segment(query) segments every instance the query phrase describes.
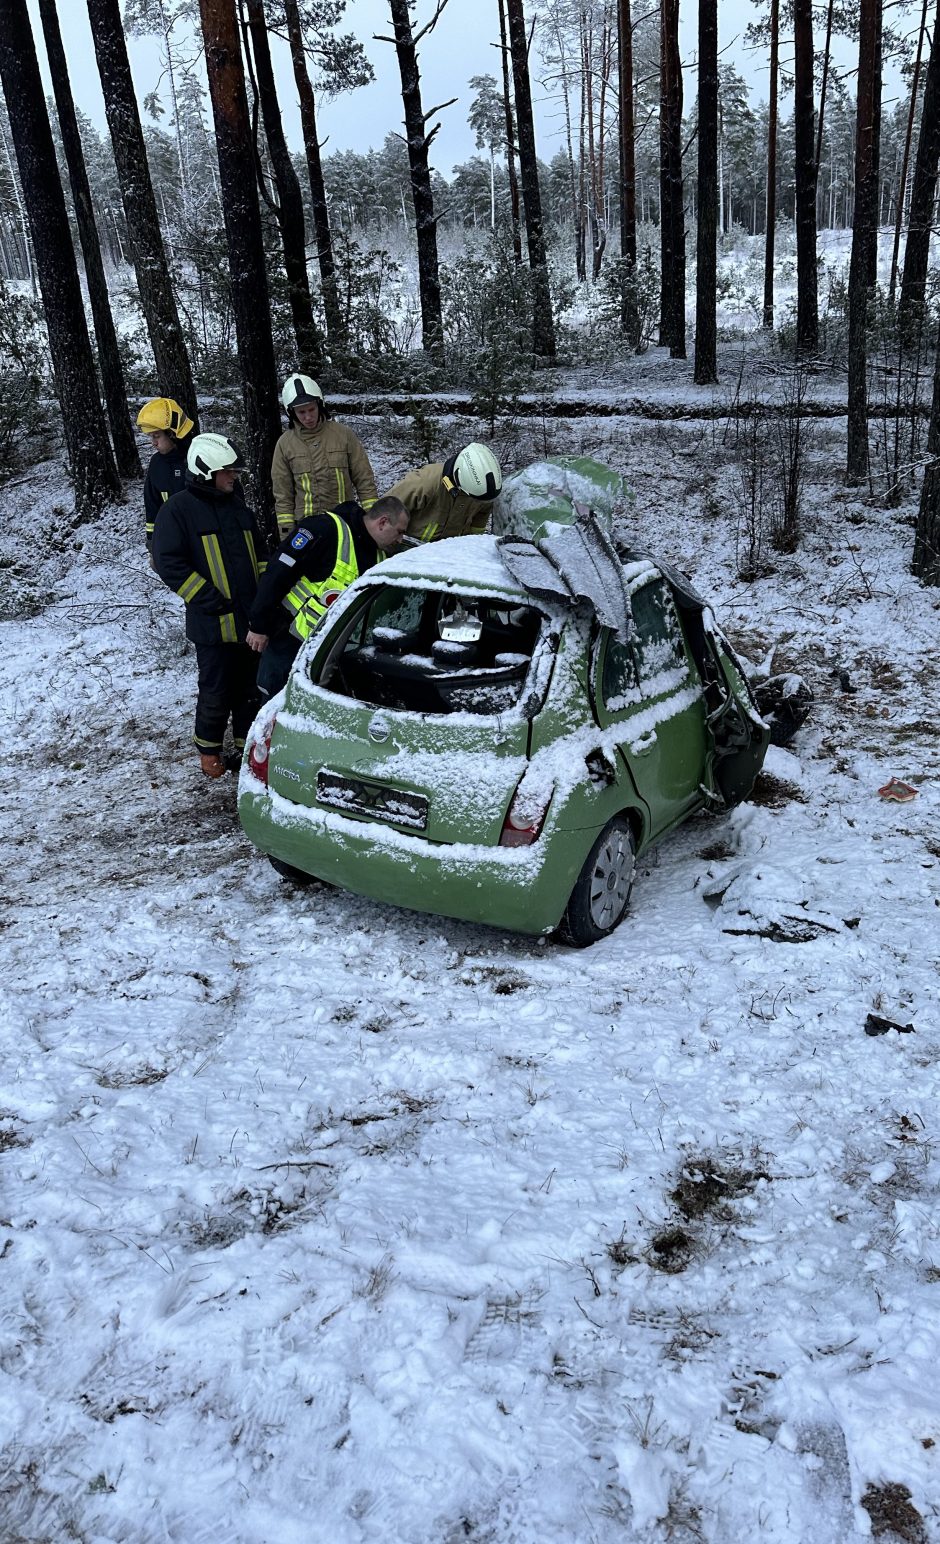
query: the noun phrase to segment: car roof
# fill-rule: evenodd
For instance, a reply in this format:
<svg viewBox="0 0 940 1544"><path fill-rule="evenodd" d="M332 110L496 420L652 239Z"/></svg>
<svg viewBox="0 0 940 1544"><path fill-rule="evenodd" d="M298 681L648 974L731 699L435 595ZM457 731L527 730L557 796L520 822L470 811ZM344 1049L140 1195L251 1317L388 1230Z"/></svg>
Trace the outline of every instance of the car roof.
<svg viewBox="0 0 940 1544"><path fill-rule="evenodd" d="M475 535L449 538L406 549L381 561L364 576L366 582L407 581L422 587L438 585L496 592L512 600L533 604L535 598L512 577L500 558L496 538L491 536Z"/></svg>
<svg viewBox="0 0 940 1544"><path fill-rule="evenodd" d="M560 604L555 596L528 588L509 571L500 554L500 542L495 536L473 535L449 538L404 549L382 560L362 576L361 583L376 585L387 583L424 588L461 588L474 593L487 592L539 609L551 615L567 614L572 596ZM625 587L630 594L648 579L657 576L665 577L681 606L693 602L700 609L703 603L683 577L646 553L622 549L619 554Z"/></svg>

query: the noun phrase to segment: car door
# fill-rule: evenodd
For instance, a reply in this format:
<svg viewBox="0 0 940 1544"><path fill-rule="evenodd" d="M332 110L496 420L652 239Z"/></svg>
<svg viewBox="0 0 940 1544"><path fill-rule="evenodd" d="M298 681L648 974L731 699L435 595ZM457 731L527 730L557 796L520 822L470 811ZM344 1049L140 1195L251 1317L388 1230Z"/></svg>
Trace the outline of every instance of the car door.
<svg viewBox="0 0 940 1544"><path fill-rule="evenodd" d="M661 575L653 571L631 590L633 634L626 645L608 630L599 653L596 682L596 705L602 727L615 729L617 750L650 814L650 835L654 835L674 824L702 801L708 746L702 691L667 584Z"/></svg>

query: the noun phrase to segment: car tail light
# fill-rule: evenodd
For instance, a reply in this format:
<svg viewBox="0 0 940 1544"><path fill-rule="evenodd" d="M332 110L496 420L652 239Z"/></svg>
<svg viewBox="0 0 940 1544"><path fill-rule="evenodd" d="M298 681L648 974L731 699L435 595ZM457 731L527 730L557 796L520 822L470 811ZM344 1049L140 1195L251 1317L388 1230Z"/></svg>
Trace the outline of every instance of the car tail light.
<svg viewBox="0 0 940 1544"><path fill-rule="evenodd" d="M277 719L273 719L265 728L261 738L251 743L248 749L248 766L255 778L267 787L268 783L268 777L270 742Z"/></svg>
<svg viewBox="0 0 940 1544"><path fill-rule="evenodd" d="M498 845L506 847L522 847L532 845L540 836L551 799L551 793L542 799L522 797L518 788L504 820Z"/></svg>

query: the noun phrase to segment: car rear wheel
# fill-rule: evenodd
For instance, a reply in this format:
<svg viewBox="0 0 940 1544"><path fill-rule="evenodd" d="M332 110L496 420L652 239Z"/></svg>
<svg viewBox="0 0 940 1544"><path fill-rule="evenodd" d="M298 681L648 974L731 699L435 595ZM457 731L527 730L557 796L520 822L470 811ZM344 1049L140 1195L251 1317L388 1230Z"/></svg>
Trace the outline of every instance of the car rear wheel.
<svg viewBox="0 0 940 1544"><path fill-rule="evenodd" d="M314 876L304 872L269 854L268 858L271 865L279 876L292 882L299 886L307 886L317 883Z"/></svg>
<svg viewBox="0 0 940 1544"><path fill-rule="evenodd" d="M609 935L620 923L627 910L635 872L635 843L628 821L618 816L604 828L591 850L573 889L558 932L562 940L576 947L586 947Z"/></svg>

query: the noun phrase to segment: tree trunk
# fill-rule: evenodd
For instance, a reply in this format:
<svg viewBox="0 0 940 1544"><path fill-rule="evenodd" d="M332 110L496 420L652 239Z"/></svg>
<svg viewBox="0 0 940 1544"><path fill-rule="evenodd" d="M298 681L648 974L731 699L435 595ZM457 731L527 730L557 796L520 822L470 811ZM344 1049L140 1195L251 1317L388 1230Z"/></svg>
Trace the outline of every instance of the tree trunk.
<svg viewBox="0 0 940 1544"><path fill-rule="evenodd" d="M899 327L902 340L906 347L914 346L919 336L926 314L925 292L938 163L940 156L940 0L937 0L930 54L927 67L921 120L912 186L899 309Z"/></svg>
<svg viewBox="0 0 940 1544"><path fill-rule="evenodd" d="M913 129L918 93L929 0L923 0L923 6L912 83L897 201L889 287L889 298L892 305L895 300L901 231L903 221Z"/></svg>
<svg viewBox="0 0 940 1544"><path fill-rule="evenodd" d="M797 275L797 351L802 354L815 354L818 349L816 195L817 171L815 161L813 82L813 35L812 0L794 0L794 112Z"/></svg>
<svg viewBox="0 0 940 1544"><path fill-rule="evenodd" d="M586 241L587 219L586 170L586 151L587 93L583 76L579 96L579 151L576 208L576 235L575 240L577 280L581 283L586 282Z"/></svg>
<svg viewBox="0 0 940 1544"><path fill-rule="evenodd" d="M778 86L779 82L778 58L779 54L779 0L771 0L770 21L770 74L769 87L765 240L764 290L762 326L771 331L774 325L774 254L776 215Z"/></svg>
<svg viewBox="0 0 940 1544"><path fill-rule="evenodd" d="M252 480L252 503L264 531L272 541L276 538L270 471L273 449L280 432L275 362L257 184L254 176L245 175L253 163L253 147L234 0L199 0L207 72L215 126L223 210L226 233L239 365L242 379L247 461Z"/></svg>
<svg viewBox="0 0 940 1544"><path fill-rule="evenodd" d="M37 274L44 310L64 436L79 518L88 518L121 490L102 417L93 356L50 124L25 0L0 0L0 74L33 244Z"/></svg>
<svg viewBox="0 0 940 1544"><path fill-rule="evenodd" d="M141 477L141 466L129 413L124 375L103 266L88 177L54 0L39 0L39 9L81 246L98 350L98 359L114 452L120 474L126 478Z"/></svg>
<svg viewBox="0 0 940 1544"><path fill-rule="evenodd" d="M881 0L860 0L859 25L859 64L857 86L856 163L855 180L856 194L849 278L848 314L848 429L847 482L862 483L868 474L867 362L867 311L870 291L874 283L877 249L878 184L881 93Z"/></svg>
<svg viewBox="0 0 940 1544"><path fill-rule="evenodd" d="M665 326L660 341L668 343L672 358L685 358L685 280L686 276L684 202L682 174L682 118L683 92L678 33L679 0L661 0L661 184L663 191L663 212L660 219L669 227L663 246L664 265L661 316Z"/></svg>
<svg viewBox="0 0 940 1544"><path fill-rule="evenodd" d="M916 526L912 570L926 585L940 586L940 336L937 338L932 405L927 446L929 460L925 471Z"/></svg>
<svg viewBox="0 0 940 1544"><path fill-rule="evenodd" d="M191 371L168 269L129 63L118 0L86 0L120 187L128 236L142 307L153 352L160 391L178 400L192 418L196 418L196 399Z"/></svg>
<svg viewBox="0 0 940 1544"><path fill-rule="evenodd" d="M554 360L556 349L546 251L543 228L528 60L528 45L522 0L506 0L514 84L523 198L529 259L533 288L533 350L536 355Z"/></svg>
<svg viewBox="0 0 940 1544"><path fill-rule="evenodd" d="M672 242L671 187L668 175L668 69L666 53L666 10L669 0L660 0L660 91L659 114L659 211L661 268L660 275L659 346L668 347L672 313L671 306L671 295L674 283Z"/></svg>
<svg viewBox="0 0 940 1544"><path fill-rule="evenodd" d="M37 298L38 293L36 275L31 250L31 244L28 225L17 174L14 169L11 149L8 143L4 124L0 120L0 137L3 147L4 157L8 170L18 216L22 252L17 254L18 266L21 265L29 281L33 298ZM9 277L21 277L19 273Z"/></svg>
<svg viewBox="0 0 940 1544"><path fill-rule="evenodd" d="M297 0L285 0L285 12L294 77L299 99L301 122L310 189L327 334L330 341L342 345L345 335L345 327L339 297L326 191L317 129L315 96L307 69Z"/></svg>
<svg viewBox="0 0 940 1544"><path fill-rule="evenodd" d="M586 6L582 5L580 15L581 70L586 109L588 210L592 249L592 279L596 282L600 267L598 256L600 233L598 222L597 165L595 134L593 49L593 24Z"/></svg>
<svg viewBox="0 0 940 1544"><path fill-rule="evenodd" d="M500 46L503 82L503 94L506 128L506 149L507 169L509 182L514 260L517 265L521 264L522 252L521 246L519 189L516 167L516 139L510 85L510 59L507 39L504 0L498 0L500 31ZM570 161L570 118L567 96L565 102L568 125L568 148Z"/></svg>
<svg viewBox="0 0 940 1544"><path fill-rule="evenodd" d="M428 151L439 124L426 133L427 120L432 115L423 113L416 45L412 32L408 0L390 0L390 8L400 74L416 231L423 347L429 358L438 365L445 363L437 239L437 222L434 210Z"/></svg>
<svg viewBox="0 0 940 1544"><path fill-rule="evenodd" d="M621 334L634 349L639 347L639 319L635 285L637 257L636 182L632 24L630 0L618 0L619 83L620 215L621 256L624 266L621 296Z"/></svg>
<svg viewBox="0 0 940 1544"><path fill-rule="evenodd" d="M718 102L718 23L717 0L699 0L698 33L699 80L697 218L696 334L695 338L694 379L697 385L717 382L717 329L716 310Z"/></svg>
<svg viewBox="0 0 940 1544"><path fill-rule="evenodd" d="M826 30L821 77L819 109L816 130L816 144L814 158L816 180L818 185L818 176L821 160L827 88L830 63L834 0L828 0Z"/></svg>
<svg viewBox="0 0 940 1544"><path fill-rule="evenodd" d="M281 238L298 362L302 370L314 376L321 374L323 362L321 342L314 319L306 264L306 240L302 194L283 130L262 0L246 0L249 32L263 122L278 199L276 214Z"/></svg>

